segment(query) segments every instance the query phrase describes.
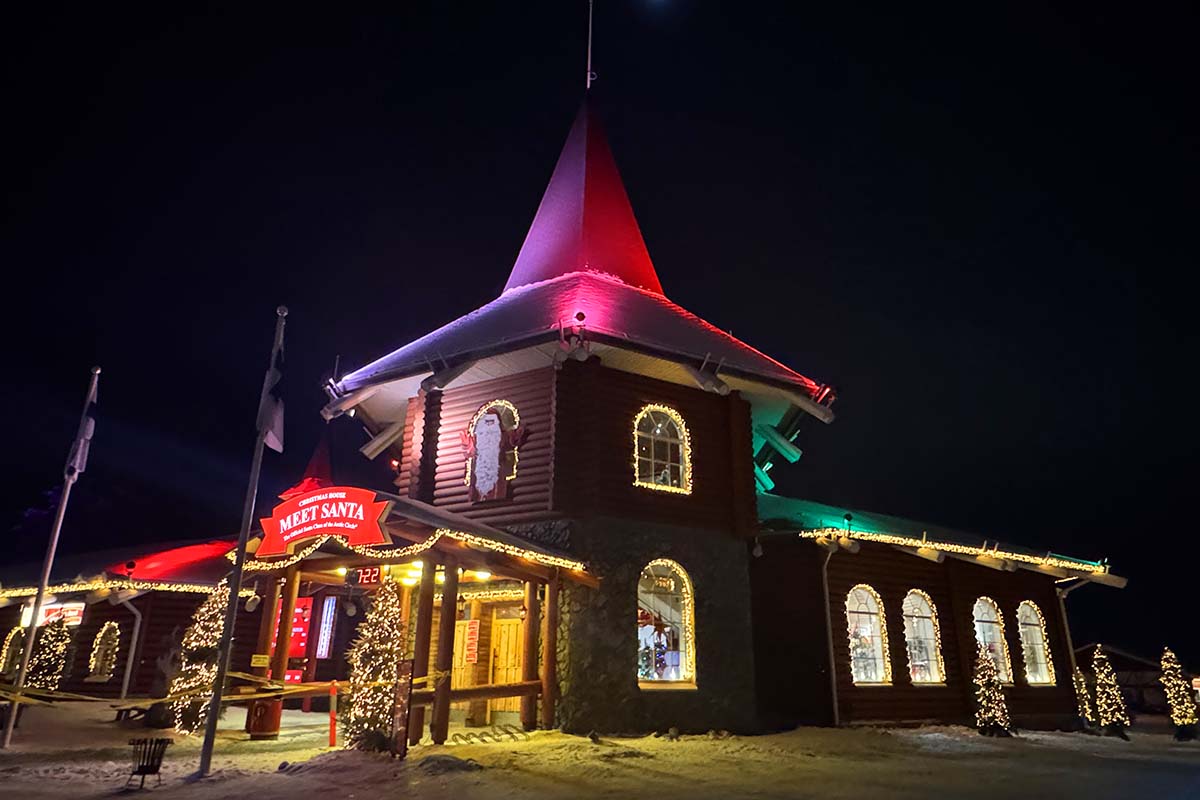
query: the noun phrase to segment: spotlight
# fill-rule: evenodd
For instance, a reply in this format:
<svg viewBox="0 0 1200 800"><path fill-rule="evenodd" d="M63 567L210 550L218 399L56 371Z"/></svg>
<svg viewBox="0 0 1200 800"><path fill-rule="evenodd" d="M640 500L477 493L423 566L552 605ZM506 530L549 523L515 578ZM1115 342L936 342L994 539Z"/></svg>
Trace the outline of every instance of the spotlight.
<svg viewBox="0 0 1200 800"><path fill-rule="evenodd" d="M262 598L258 595L254 594L246 600L244 607L248 613L252 613L258 608L261 603Z"/></svg>

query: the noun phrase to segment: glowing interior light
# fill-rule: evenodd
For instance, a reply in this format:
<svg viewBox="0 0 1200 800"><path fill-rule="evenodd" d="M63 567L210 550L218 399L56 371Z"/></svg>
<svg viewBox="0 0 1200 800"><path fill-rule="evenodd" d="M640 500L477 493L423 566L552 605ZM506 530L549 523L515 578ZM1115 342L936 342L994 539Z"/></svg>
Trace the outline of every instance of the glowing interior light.
<svg viewBox="0 0 1200 800"><path fill-rule="evenodd" d="M343 567L338 567L336 571L340 575L344 576L346 575L348 571L346 567L342 566Z"/></svg>
<svg viewBox="0 0 1200 800"><path fill-rule="evenodd" d="M445 582L445 574L441 572L437 572L435 578L435 579L438 584L441 584Z"/></svg>
<svg viewBox="0 0 1200 800"><path fill-rule="evenodd" d="M486 581L490 579L491 575L490 571L479 571L472 571L476 579L482 581Z"/></svg>
<svg viewBox="0 0 1200 800"><path fill-rule="evenodd" d="M399 579L402 585L411 587L417 584L418 579L414 577L406 577Z"/></svg>
<svg viewBox="0 0 1200 800"><path fill-rule="evenodd" d="M423 569L424 564L422 560L416 560L412 562L411 567L414 569L419 570Z"/></svg>

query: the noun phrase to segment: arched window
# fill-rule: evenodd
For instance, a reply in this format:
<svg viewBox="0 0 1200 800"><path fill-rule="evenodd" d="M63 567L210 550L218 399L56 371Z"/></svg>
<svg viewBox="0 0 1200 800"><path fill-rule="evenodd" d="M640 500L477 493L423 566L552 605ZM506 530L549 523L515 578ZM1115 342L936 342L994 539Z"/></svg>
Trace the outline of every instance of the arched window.
<svg viewBox="0 0 1200 800"><path fill-rule="evenodd" d="M911 682L915 684L944 682L944 668L941 650L940 631L935 608L931 598L923 591L913 589L905 597L902 608Z"/></svg>
<svg viewBox="0 0 1200 800"><path fill-rule="evenodd" d="M638 584L637 632L638 644L637 673L639 682L647 684L664 684L670 682L694 684L696 673L694 598L691 580L680 564L668 559L655 559L642 570Z"/></svg>
<svg viewBox="0 0 1200 800"><path fill-rule="evenodd" d="M995 665L1000 680L1004 683L1011 683L1011 663L1005 638L1003 618L995 601L988 597L980 597L974 604L973 613L975 632L978 644L984 648Z"/></svg>
<svg viewBox="0 0 1200 800"><path fill-rule="evenodd" d="M111 678L115 670L119 646L119 627L116 622L109 620L103 625L94 640L89 662L89 676L85 680L92 682L104 682Z"/></svg>
<svg viewBox="0 0 1200 800"><path fill-rule="evenodd" d="M509 495L510 483L517 475L519 446L523 443L526 432L522 427L517 407L507 400L497 399L485 404L475 413L462 436L462 443L467 457L464 483L469 487L469 497L474 502L506 499Z"/></svg>
<svg viewBox="0 0 1200 800"><path fill-rule="evenodd" d="M23 647L24 635L24 628L15 625L7 634L0 649L0 676L8 676L16 671L19 665Z"/></svg>
<svg viewBox="0 0 1200 800"><path fill-rule="evenodd" d="M885 615L882 602L875 590L863 583L851 589L846 598L846 606L852 679L855 684L887 684L891 682L891 672Z"/></svg>
<svg viewBox="0 0 1200 800"><path fill-rule="evenodd" d="M678 412L666 406L652 404L643 407L635 417L633 426L635 485L656 490L690 495L692 488L691 449L690 438L685 424Z"/></svg>
<svg viewBox="0 0 1200 800"><path fill-rule="evenodd" d="M1019 605L1017 614L1020 636L1025 664L1027 682L1031 685L1054 685L1055 680L1052 660L1046 635L1044 618L1038 606L1030 601L1024 601Z"/></svg>

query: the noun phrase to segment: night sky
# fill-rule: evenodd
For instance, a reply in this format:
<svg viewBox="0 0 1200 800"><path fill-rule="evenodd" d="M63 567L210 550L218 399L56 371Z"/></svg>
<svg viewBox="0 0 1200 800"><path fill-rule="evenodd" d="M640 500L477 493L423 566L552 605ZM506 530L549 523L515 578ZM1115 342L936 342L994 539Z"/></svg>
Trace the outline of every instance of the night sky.
<svg viewBox="0 0 1200 800"><path fill-rule="evenodd" d="M816 380L838 387L837 421L804 428L802 462L773 470L779 492L941 523L1013 542L1111 562L1130 588L1084 587L1070 598L1076 644L1099 640L1156 657L1166 643L1198 669L1192 515L1181 509L1195 477L1195 415L1184 385L1195 361L1195 326L1151 290L1151 270L1195 271L1197 152L1192 21L1127 7L1120 13L958 4L941 9L708 4L678 0L599 0L596 19L594 102L601 115L667 296ZM583 93L586 3L393 4L389 14L352 16L336 5L186 11L35 4L6 14L2 230L5 430L0 515L11 561L41 558L51 504L93 362L103 365L96 441L64 528L62 552L234 533L249 464L254 413L277 303L288 304L288 452L267 455L262 492L269 497L298 477L321 432L322 382L335 367L354 368L494 298L504 284ZM341 475L371 481L354 422L334 423Z"/></svg>

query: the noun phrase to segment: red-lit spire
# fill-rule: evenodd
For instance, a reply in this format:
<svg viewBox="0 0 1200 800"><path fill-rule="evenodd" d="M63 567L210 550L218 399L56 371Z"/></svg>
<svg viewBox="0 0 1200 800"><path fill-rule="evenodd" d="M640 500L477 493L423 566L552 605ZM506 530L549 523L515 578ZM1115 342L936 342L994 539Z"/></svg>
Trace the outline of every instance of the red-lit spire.
<svg viewBox="0 0 1200 800"><path fill-rule="evenodd" d="M505 287L505 291L574 272L588 271L606 273L628 284L662 295L662 288L646 247L611 152L596 115L585 102L579 111L527 236Z"/></svg>
<svg viewBox="0 0 1200 800"><path fill-rule="evenodd" d="M282 492L279 496L283 501L305 493L334 485L332 477L329 435L328 427L321 436L302 478L297 484Z"/></svg>

